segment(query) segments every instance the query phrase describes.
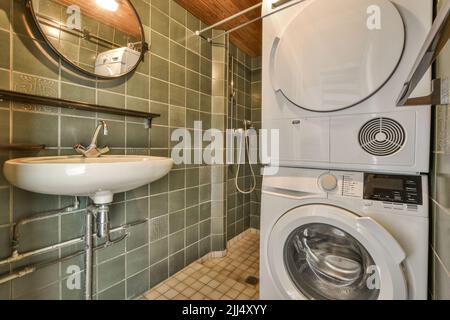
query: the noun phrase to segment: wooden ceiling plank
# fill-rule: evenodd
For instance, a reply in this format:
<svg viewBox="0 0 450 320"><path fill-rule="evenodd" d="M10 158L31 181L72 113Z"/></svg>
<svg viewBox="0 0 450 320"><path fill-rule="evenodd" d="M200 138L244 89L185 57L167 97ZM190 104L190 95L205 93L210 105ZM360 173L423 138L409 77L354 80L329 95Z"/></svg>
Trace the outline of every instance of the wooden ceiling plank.
<svg viewBox="0 0 450 320"><path fill-rule="evenodd" d="M193 0L177 0L175 1L192 14L204 22L210 25L218 22L228 17L254 5L263 0ZM239 48L251 56L260 56L262 49L262 23L258 21L247 26L230 34L230 41ZM260 8L251 12L245 14L228 23L225 24L219 28L227 30L249 21L258 17L261 13Z"/></svg>

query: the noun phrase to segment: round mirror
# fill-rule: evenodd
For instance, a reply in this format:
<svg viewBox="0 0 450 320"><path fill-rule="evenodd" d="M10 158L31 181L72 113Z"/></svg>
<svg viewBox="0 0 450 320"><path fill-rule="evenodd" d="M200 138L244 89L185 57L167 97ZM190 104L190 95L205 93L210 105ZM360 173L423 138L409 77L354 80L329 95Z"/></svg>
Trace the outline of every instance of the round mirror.
<svg viewBox="0 0 450 320"><path fill-rule="evenodd" d="M65 62L88 75L106 79L120 77L134 70L143 58L147 48L143 28L136 10L128 0L29 0L29 6L38 28L47 42Z"/></svg>

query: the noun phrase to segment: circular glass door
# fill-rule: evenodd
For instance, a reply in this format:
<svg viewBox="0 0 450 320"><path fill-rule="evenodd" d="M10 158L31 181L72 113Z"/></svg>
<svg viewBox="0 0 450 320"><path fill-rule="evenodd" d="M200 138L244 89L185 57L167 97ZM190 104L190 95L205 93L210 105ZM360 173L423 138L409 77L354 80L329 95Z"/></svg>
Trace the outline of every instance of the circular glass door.
<svg viewBox="0 0 450 320"><path fill-rule="evenodd" d="M281 92L290 102L304 109L316 112L330 112L340 110L354 106L369 98L375 93L388 81L395 71L401 59L405 43L405 29L403 20L397 8L388 0L313 0L305 2L298 14L288 25L282 34L274 41L271 62L274 89Z"/></svg>
<svg viewBox="0 0 450 320"><path fill-rule="evenodd" d="M289 236L284 247L284 260L285 266L291 279L298 289L309 299L324 300L377 300L379 295L379 289L369 289L367 285L370 275L365 271L371 266L375 265L374 261L367 250L354 238L347 233L337 228L328 225L315 223L302 226L293 231Z"/></svg>
<svg viewBox="0 0 450 320"><path fill-rule="evenodd" d="M275 224L266 243L267 253L267 261L273 283L283 297L287 299L302 300L402 300L408 298L408 288L403 266L406 254L395 238L382 226L370 217L363 217L351 211L330 204L313 202L295 208L285 213Z"/></svg>

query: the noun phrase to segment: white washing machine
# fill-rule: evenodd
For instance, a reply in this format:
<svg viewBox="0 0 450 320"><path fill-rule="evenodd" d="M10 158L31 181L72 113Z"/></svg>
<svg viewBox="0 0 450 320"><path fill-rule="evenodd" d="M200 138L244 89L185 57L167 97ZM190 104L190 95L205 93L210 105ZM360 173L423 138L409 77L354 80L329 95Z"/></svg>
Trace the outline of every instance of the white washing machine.
<svg viewBox="0 0 450 320"><path fill-rule="evenodd" d="M422 45L432 24L433 7L431 0L306 0L300 4L291 6L297 0L292 0L283 5L290 7L264 19L263 28L263 70L262 83L263 129L279 129L281 142L279 156L272 154L271 164L285 166L414 173L429 172L430 129L431 117L430 106L396 108L396 101L420 51ZM431 87L431 70L413 93L417 96L429 95ZM272 8L273 0L264 0L263 13L269 13L282 7Z"/></svg>
<svg viewBox="0 0 450 320"><path fill-rule="evenodd" d="M351 299L386 300L427 299L428 239L429 228L427 177L423 175L401 175L291 168L281 168L278 175L265 177L263 185L261 224L261 241L260 298L271 300L285 299L312 300L319 299L342 300Z"/></svg>

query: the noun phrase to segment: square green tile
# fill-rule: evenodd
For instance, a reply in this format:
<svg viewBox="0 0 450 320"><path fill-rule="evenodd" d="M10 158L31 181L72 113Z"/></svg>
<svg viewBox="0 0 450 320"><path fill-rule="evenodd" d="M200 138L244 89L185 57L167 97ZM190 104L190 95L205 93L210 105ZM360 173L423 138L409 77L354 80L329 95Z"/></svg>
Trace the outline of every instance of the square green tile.
<svg viewBox="0 0 450 320"><path fill-rule="evenodd" d="M20 248L21 252L25 252L35 250L49 246L58 243L58 239L59 235L58 230L58 218L50 218L48 219L42 220L25 225L21 227L20 238Z"/></svg>
<svg viewBox="0 0 450 320"><path fill-rule="evenodd" d="M169 236L169 253L170 255L175 253L183 249L184 247L185 238L184 235L184 230L180 231Z"/></svg>
<svg viewBox="0 0 450 320"><path fill-rule="evenodd" d="M9 72L5 70L0 70L0 89L7 90L11 89L10 88L10 85Z"/></svg>
<svg viewBox="0 0 450 320"><path fill-rule="evenodd" d="M9 143L9 131L10 127L9 126L9 118L10 112L7 110L0 110L0 144L5 144Z"/></svg>
<svg viewBox="0 0 450 320"><path fill-rule="evenodd" d="M170 1L164 0L151 0L151 5L158 9L167 14L169 14L170 6Z"/></svg>
<svg viewBox="0 0 450 320"><path fill-rule="evenodd" d="M183 25L179 23L174 20L170 20L170 39L184 46L186 43L186 29Z"/></svg>
<svg viewBox="0 0 450 320"><path fill-rule="evenodd" d="M94 253L95 261L99 264L105 261L112 259L121 255L125 253L125 241L123 241L113 246L98 250ZM114 233L111 235L115 238L120 236L119 235Z"/></svg>
<svg viewBox="0 0 450 320"><path fill-rule="evenodd" d="M153 241L159 240L168 236L169 232L169 220L167 215L150 220L150 242L155 242Z"/></svg>
<svg viewBox="0 0 450 320"><path fill-rule="evenodd" d="M156 118L153 120L155 125L159 125L166 126L168 125L168 121L169 109L168 105L156 102L151 102L150 109L151 113L155 113L160 115L160 117Z"/></svg>
<svg viewBox="0 0 450 320"><path fill-rule="evenodd" d="M181 107L179 107L171 106L170 111L171 109L170 116L170 126L173 127L177 128L181 128L185 127L185 119L186 109Z"/></svg>
<svg viewBox="0 0 450 320"><path fill-rule="evenodd" d="M0 189L0 225L2 225L10 223L10 197L10 193L8 188L3 188L5 189Z"/></svg>
<svg viewBox="0 0 450 320"><path fill-rule="evenodd" d="M150 193L151 195L155 195L168 192L168 187L169 183L168 176L167 174L166 176L160 179L153 182L150 186Z"/></svg>
<svg viewBox="0 0 450 320"><path fill-rule="evenodd" d="M149 248L148 246L144 246L126 254L126 262L127 268L126 272L127 276L128 277L137 273L149 267Z"/></svg>
<svg viewBox="0 0 450 320"><path fill-rule="evenodd" d="M137 73L134 73L128 81L127 86L127 94L131 96L147 99L149 98L149 80L148 76Z"/></svg>
<svg viewBox="0 0 450 320"><path fill-rule="evenodd" d="M169 36L169 16L168 16L159 10L157 10L153 9L152 11L151 9L151 28L161 34L165 36Z"/></svg>
<svg viewBox="0 0 450 320"><path fill-rule="evenodd" d="M170 58L171 62L184 66L186 65L186 52L185 48L181 45L175 42L171 41L170 44Z"/></svg>
<svg viewBox="0 0 450 320"><path fill-rule="evenodd" d="M149 234L148 223L144 223L135 226L128 229L129 231L129 236L126 243L126 247L127 251L129 251L135 249L144 245L148 243L149 239Z"/></svg>
<svg viewBox="0 0 450 320"><path fill-rule="evenodd" d="M153 31L151 33L151 46L150 51L155 54L164 58L169 59L169 38L166 37L160 34Z"/></svg>
<svg viewBox="0 0 450 320"><path fill-rule="evenodd" d="M9 55L10 49L10 33L5 31L0 30L0 52L3 52L0 56L0 68L2 68L9 69L10 67L10 53Z"/></svg>
<svg viewBox="0 0 450 320"><path fill-rule="evenodd" d="M15 91L42 96L58 98L59 85L57 81L51 80L20 73L13 72L13 81L12 86L14 91ZM47 107L46 105L45 110L55 110L52 112L57 112L57 108Z"/></svg>
<svg viewBox="0 0 450 320"><path fill-rule="evenodd" d="M61 117L61 147L72 147L77 144L81 144L85 146L89 146L91 142L92 137L96 124L95 120L86 118L68 117Z"/></svg>
<svg viewBox="0 0 450 320"><path fill-rule="evenodd" d="M157 56L152 54L151 57L151 76L162 80L168 81L169 79L169 63L168 61Z"/></svg>
<svg viewBox="0 0 450 320"><path fill-rule="evenodd" d="M199 244L195 243L187 248L186 247L185 254L186 265L190 264L200 258L199 254L199 250L198 245Z"/></svg>
<svg viewBox="0 0 450 320"><path fill-rule="evenodd" d="M109 288L102 292L98 294L97 300L101 300L118 300L117 301L126 299L125 285L125 281L123 281L119 283L110 288Z"/></svg>
<svg viewBox="0 0 450 320"><path fill-rule="evenodd" d="M152 265L158 262L167 258L168 256L168 247L169 243L168 242L168 238L164 238L162 239L150 244L150 261L151 265Z"/></svg>
<svg viewBox="0 0 450 320"><path fill-rule="evenodd" d="M184 86L185 84L185 68L179 66L175 64L171 63L170 66L170 82L176 84L180 86ZM183 100L184 98L184 92L183 94Z"/></svg>
<svg viewBox="0 0 450 320"><path fill-rule="evenodd" d="M173 275L184 268L185 266L185 252L183 251L181 251L169 257L169 273L171 276Z"/></svg>
<svg viewBox="0 0 450 320"><path fill-rule="evenodd" d="M44 144L49 147L54 147L58 146L58 117L50 115L26 112L16 112L13 113L13 142L16 143Z"/></svg>
<svg viewBox="0 0 450 320"><path fill-rule="evenodd" d="M169 103L169 87L167 83L153 78L151 79L150 92L150 99L154 101L165 103Z"/></svg>
<svg viewBox="0 0 450 320"><path fill-rule="evenodd" d="M126 280L127 286L127 299L131 299L135 298L144 293L149 289L149 270L145 270L131 277Z"/></svg>
<svg viewBox="0 0 450 320"><path fill-rule="evenodd" d="M186 92L185 94L185 88L180 86L175 85L171 85L170 88L170 104L182 107L185 107L186 102L185 101ZM183 127L184 125L184 119L183 121Z"/></svg>
<svg viewBox="0 0 450 320"><path fill-rule="evenodd" d="M175 20L181 24L184 25L186 24L186 10L174 1L172 1L170 7L170 16Z"/></svg>
<svg viewBox="0 0 450 320"><path fill-rule="evenodd" d="M196 91L186 90L186 107L191 109L198 110L199 110L200 106L200 94Z"/></svg>
<svg viewBox="0 0 450 320"><path fill-rule="evenodd" d="M150 135L150 131L142 124L127 123L127 148L147 148L149 147Z"/></svg>
<svg viewBox="0 0 450 320"><path fill-rule="evenodd" d="M183 189L185 186L185 171L183 170L174 170L170 172L169 177L170 184L169 185L170 191L178 190L179 189Z"/></svg>
<svg viewBox="0 0 450 320"><path fill-rule="evenodd" d="M28 37L15 35L13 38L13 54L14 58L13 63L13 69L16 71L48 78L57 79L59 74L58 70L59 62L55 60L51 60L47 54L40 49L42 48L50 50L47 45L40 43Z"/></svg>
<svg viewBox="0 0 450 320"><path fill-rule="evenodd" d="M186 23L187 28L188 28L193 32L198 31L200 28L200 23L199 19L189 12L187 12Z"/></svg>
<svg viewBox="0 0 450 320"><path fill-rule="evenodd" d="M151 134L150 132L151 138L151 147L154 148L168 148L169 146L169 134L168 127L153 126L151 129Z"/></svg>
<svg viewBox="0 0 450 320"><path fill-rule="evenodd" d="M146 219L149 216L148 211L148 198L141 198L143 199L134 200L126 202L126 206L127 222L131 223L134 222Z"/></svg>
<svg viewBox="0 0 450 320"><path fill-rule="evenodd" d="M209 236L200 241L199 248L199 254L201 258L211 251L211 241Z"/></svg>
<svg viewBox="0 0 450 320"><path fill-rule="evenodd" d="M154 265L150 268L150 286L153 287L160 283L166 279L168 278L168 259L166 259Z"/></svg>
<svg viewBox="0 0 450 320"><path fill-rule="evenodd" d="M126 99L127 109L132 110L146 112L150 111L149 110L150 101L142 99L141 98L127 97ZM137 119L133 121L140 122L143 120L141 119Z"/></svg>
<svg viewBox="0 0 450 320"><path fill-rule="evenodd" d="M199 219L199 206L194 206L196 207L191 207L187 209L185 215L186 215L185 219L185 223L186 227L189 227L193 225L198 223Z"/></svg>
<svg viewBox="0 0 450 320"><path fill-rule="evenodd" d="M0 285L0 300L10 300L10 283L5 283ZM1 14L1 10L0 12Z"/></svg>
<svg viewBox="0 0 450 320"><path fill-rule="evenodd" d="M61 98L67 100L75 101L80 102L94 104L96 103L96 96L95 89L86 87L78 86L66 83L61 83Z"/></svg>
<svg viewBox="0 0 450 320"><path fill-rule="evenodd" d="M99 291L101 291L116 284L117 283L125 279L125 256L122 255L112 260L110 260L97 266L97 273L98 277L97 280L97 284Z"/></svg>
<svg viewBox="0 0 450 320"><path fill-rule="evenodd" d="M168 213L168 195L166 192L165 194L161 194L153 196L151 196L150 201L150 218L154 218Z"/></svg>
<svg viewBox="0 0 450 320"><path fill-rule="evenodd" d="M170 234L177 232L185 228L185 214L184 209L180 211L176 212L169 215L169 230Z"/></svg>
<svg viewBox="0 0 450 320"><path fill-rule="evenodd" d="M188 246L198 241L199 239L199 225L197 224L194 225L186 229L186 246Z"/></svg>

